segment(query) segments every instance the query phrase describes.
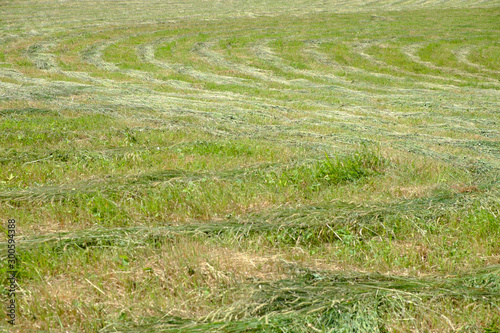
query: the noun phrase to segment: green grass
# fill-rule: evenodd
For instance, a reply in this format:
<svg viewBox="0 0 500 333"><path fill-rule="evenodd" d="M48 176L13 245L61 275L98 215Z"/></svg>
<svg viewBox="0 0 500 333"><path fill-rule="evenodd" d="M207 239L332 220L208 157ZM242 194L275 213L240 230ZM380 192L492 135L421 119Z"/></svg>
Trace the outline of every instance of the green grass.
<svg viewBox="0 0 500 333"><path fill-rule="evenodd" d="M500 172L498 1L362 2L287 1L159 2L69 1L53 4L37 1L12 1L2 7L0 34L0 217L18 221L18 324L13 328L1 320L0 331L105 332L495 332L500 330L499 276L500 250ZM0 302L7 303L6 241L0 239Z"/></svg>
<svg viewBox="0 0 500 333"><path fill-rule="evenodd" d="M478 64L482 64L486 67L495 70L499 70L498 61L500 57L500 47L492 45L488 45L472 51L471 53L470 60Z"/></svg>

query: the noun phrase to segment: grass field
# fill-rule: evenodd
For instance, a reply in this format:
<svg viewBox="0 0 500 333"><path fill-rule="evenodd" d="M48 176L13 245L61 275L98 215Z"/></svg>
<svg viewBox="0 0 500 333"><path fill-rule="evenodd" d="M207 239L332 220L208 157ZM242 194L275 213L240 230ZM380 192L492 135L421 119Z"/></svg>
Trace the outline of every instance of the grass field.
<svg viewBox="0 0 500 333"><path fill-rule="evenodd" d="M291 0L75 1L13 0L0 2L0 229L7 234L7 219L17 219L17 260L18 280L16 325L12 328L3 318L7 301L7 241L1 240L0 259L2 317L0 331L20 332L500 332L500 0L365 1Z"/></svg>

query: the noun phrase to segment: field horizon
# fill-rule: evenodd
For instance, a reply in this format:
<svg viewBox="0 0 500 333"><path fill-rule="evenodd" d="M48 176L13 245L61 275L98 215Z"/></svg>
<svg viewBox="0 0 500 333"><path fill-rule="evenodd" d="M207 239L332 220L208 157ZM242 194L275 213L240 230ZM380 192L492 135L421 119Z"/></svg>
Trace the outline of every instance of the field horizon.
<svg viewBox="0 0 500 333"><path fill-rule="evenodd" d="M500 0L363 1L294 0L80 1L12 0L0 3L0 216L5 237L0 242L2 332L500 332ZM8 219L16 219L16 294L9 296ZM10 325L3 314L12 298L16 303L16 325Z"/></svg>

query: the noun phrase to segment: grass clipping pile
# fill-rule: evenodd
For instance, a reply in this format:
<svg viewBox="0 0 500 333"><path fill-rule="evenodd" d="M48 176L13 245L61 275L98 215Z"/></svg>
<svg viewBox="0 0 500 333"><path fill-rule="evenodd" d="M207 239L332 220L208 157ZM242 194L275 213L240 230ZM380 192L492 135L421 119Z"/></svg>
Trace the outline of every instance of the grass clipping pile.
<svg viewBox="0 0 500 333"><path fill-rule="evenodd" d="M113 328L124 332L265 332L386 332L393 327L397 327L399 322L412 321L415 327L422 325L419 321L426 317L426 313L431 312L437 313L457 301L468 303L467 309L473 306L487 312L497 309L500 298L500 265L463 276L445 279L435 278L420 278L390 277L378 274L360 274L346 273L342 274L319 271L305 270L295 267L289 268L298 270L291 279L268 282L258 282L247 284L231 291L239 295L239 300L229 307L215 311L202 320L197 322L175 317L150 318L145 322L131 328L118 325ZM466 332L483 331L480 326L461 327L460 331ZM443 313L440 317L449 325L447 329L458 330Z"/></svg>

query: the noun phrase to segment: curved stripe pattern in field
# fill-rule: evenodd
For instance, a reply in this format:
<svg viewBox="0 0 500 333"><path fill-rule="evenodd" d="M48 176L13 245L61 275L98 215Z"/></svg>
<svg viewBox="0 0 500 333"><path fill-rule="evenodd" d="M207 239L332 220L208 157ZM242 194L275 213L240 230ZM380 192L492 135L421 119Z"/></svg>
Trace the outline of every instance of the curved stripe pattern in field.
<svg viewBox="0 0 500 333"><path fill-rule="evenodd" d="M3 56L9 58L0 72L5 97L16 99L31 93L59 97L91 94L97 105L136 107L148 107L170 113L188 109L192 112L199 111L229 115L236 120L243 114L257 111L271 117L275 106L292 110L296 115L295 122L309 121L318 112L323 115L330 113L349 117L356 113L369 123L378 122L374 108L391 117L392 126L382 126L360 133L361 137L370 138L382 131L393 138L398 131L399 120L407 117L401 106L412 112L426 112L439 99L440 110L472 110L482 111L498 109L499 71L472 62L465 57L470 51L496 42L496 31L473 33L466 31L432 38L432 34L439 29L449 30L448 21L429 27L428 23L436 21L425 12L399 15L391 12L384 16L369 14L347 14L340 16L332 14L305 14L301 19L277 17L227 19L224 23L203 21L186 27L178 23L127 25L108 29L99 24L97 28L75 29L65 32L35 32L31 35L5 38ZM415 25L408 35L399 34L393 22L405 20ZM471 128L457 128L458 118L448 115L446 125L470 133ZM259 135L260 129L251 126L243 135ZM346 124L342 122L327 122L330 127ZM442 63L448 61L449 67L432 62L432 58ZM289 24L286 33L279 27L283 24ZM451 10L450 14L460 16L460 10ZM490 18L495 21L495 10L491 9ZM69 103L75 110L83 106L73 103ZM30 88L19 86L24 83L31 84Z"/></svg>
<svg viewBox="0 0 500 333"><path fill-rule="evenodd" d="M407 284L373 275L332 276L330 270L384 271L389 274L451 274L500 262L496 224L475 225L498 217L498 176L500 172L500 2L495 0L428 0L331 1L325 0L82 1L14 0L0 4L0 215L18 214L23 221L21 249L26 252L23 282L34 291L21 300L26 330L56 323L76 331L154 330L145 318L157 318L158 328L200 331L207 329L243 332L246 328L295 327L288 311L300 317L298 328L313 332L327 322L337 328L361 318L374 327L406 331L414 329L429 307L439 283L416 277ZM447 293L471 301L459 304L472 322L490 323L493 331L499 281L483 272L473 283L466 277L446 282ZM64 287L56 302L41 284L43 274L85 290L95 304L104 304L111 314L104 319L99 309L79 307L75 291ZM431 321L451 315L442 325L420 327L423 332L465 325L446 302ZM394 310L382 318L371 300L387 290L379 303ZM61 273L66 263L86 272ZM360 293L343 288L344 283L359 286ZM33 301L38 297L51 306L43 309ZM72 313L69 320L55 316L55 312ZM119 295L104 284L116 281ZM99 249L97 257L88 260L89 249ZM97 268L91 273L86 263L93 260ZM218 327L222 319L231 319L229 326ZM151 290L135 282L148 280ZM307 323L317 311L322 318ZM319 300L308 302L308 292ZM159 252L173 262L165 264ZM36 263L52 262L40 269ZM221 252L229 257L219 262ZM101 272L113 266L112 274Z"/></svg>

